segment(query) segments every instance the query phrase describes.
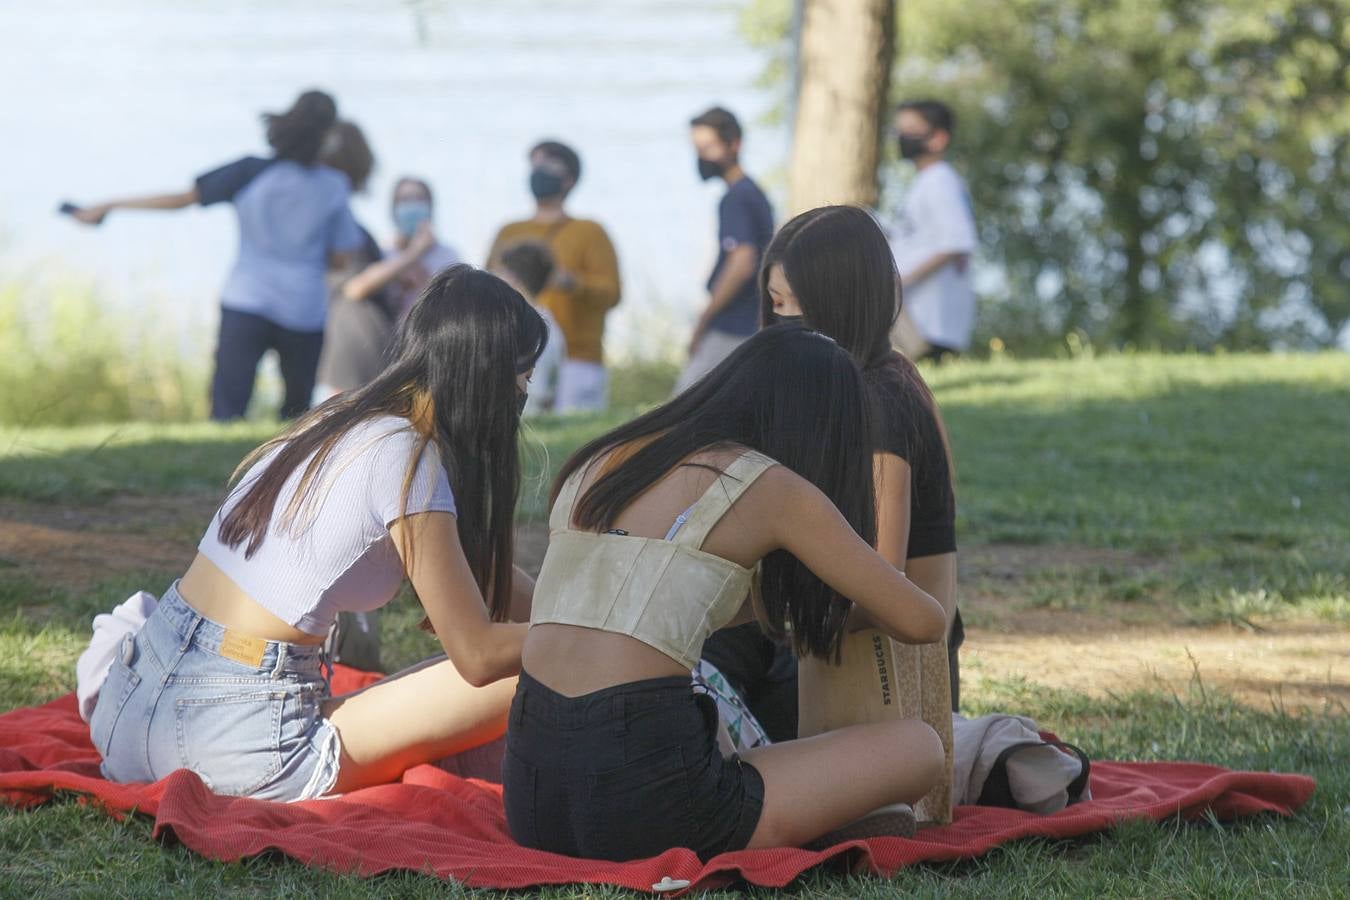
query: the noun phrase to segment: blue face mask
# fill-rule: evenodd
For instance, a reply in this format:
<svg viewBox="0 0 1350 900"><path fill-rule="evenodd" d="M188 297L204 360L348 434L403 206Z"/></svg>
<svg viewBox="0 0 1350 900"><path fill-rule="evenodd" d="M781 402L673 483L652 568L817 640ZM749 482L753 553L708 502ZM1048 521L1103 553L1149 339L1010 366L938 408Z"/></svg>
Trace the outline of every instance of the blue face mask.
<svg viewBox="0 0 1350 900"><path fill-rule="evenodd" d="M417 200L410 200L397 202L393 208L393 218L397 229L400 235L405 238L411 238L421 224L431 219L431 205L425 201Z"/></svg>

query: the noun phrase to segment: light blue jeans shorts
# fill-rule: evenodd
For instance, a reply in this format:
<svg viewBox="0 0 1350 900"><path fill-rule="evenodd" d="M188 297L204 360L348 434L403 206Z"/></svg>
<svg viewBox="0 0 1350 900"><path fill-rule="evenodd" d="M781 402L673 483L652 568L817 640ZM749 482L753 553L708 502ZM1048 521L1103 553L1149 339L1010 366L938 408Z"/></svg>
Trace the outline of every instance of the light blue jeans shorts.
<svg viewBox="0 0 1350 900"><path fill-rule="evenodd" d="M283 801L312 799L330 792L338 775L340 752L338 733L321 714L320 703L330 695L322 647L273 642L245 642L246 653L224 627L201 616L182 599L174 582L139 632L125 638L101 690L90 723L92 741L101 755L103 776L117 782L152 782L182 767L194 771L214 793Z"/></svg>

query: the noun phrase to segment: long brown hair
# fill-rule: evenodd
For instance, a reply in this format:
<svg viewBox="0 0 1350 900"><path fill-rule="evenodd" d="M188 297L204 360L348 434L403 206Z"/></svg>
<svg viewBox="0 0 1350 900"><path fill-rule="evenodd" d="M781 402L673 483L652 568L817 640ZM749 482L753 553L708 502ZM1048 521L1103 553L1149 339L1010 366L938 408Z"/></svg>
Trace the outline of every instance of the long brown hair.
<svg viewBox="0 0 1350 900"><path fill-rule="evenodd" d="M804 323L839 342L863 368L865 380L881 394L893 385L910 408L933 417L953 481L955 472L945 425L933 395L914 363L892 348L890 334L901 310L902 294L894 257L881 227L867 210L852 206L836 205L816 208L796 216L780 229L766 249L759 275L762 323L767 326L777 322L768 288L771 267L779 264L802 310Z"/></svg>
<svg viewBox="0 0 1350 900"><path fill-rule="evenodd" d="M235 471L231 485L270 454L264 469L249 483L218 529L221 542L235 549L246 541L245 558L251 557L262 544L273 524L276 504L289 477L303 465L302 476L279 521L285 526L296 521L318 490L322 472L339 441L361 423L384 414L406 418L419 425L422 436L408 462L400 502L400 514L405 514L413 478L422 455L433 443L455 498L458 533L469 565L495 619L505 618L510 596L514 511L521 478L516 442L519 428L517 376L533 367L547 340L547 327L537 311L501 279L467 265L455 265L435 276L413 307L397 338L391 363L367 386L335 397L250 454Z"/></svg>

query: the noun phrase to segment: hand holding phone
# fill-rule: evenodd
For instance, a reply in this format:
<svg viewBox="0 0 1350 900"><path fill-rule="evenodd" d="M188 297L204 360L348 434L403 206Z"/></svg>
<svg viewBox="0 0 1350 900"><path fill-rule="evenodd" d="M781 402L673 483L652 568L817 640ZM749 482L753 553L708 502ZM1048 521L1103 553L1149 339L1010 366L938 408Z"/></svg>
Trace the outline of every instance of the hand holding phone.
<svg viewBox="0 0 1350 900"><path fill-rule="evenodd" d="M81 207L68 201L61 203L58 209L59 213L69 216L84 224L97 226L101 225L109 210L109 207Z"/></svg>

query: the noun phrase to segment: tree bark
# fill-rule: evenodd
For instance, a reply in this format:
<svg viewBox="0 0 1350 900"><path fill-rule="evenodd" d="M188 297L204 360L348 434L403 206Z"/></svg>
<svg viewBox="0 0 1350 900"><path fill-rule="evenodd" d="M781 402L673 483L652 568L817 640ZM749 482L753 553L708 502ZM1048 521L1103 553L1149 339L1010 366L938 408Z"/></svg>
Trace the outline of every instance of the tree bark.
<svg viewBox="0 0 1350 900"><path fill-rule="evenodd" d="M796 109L790 181L790 204L792 215L824 204L841 203L874 206L877 200L877 172L883 121L885 117L894 47L896 0L797 0L804 4L799 53L800 86Z"/></svg>

